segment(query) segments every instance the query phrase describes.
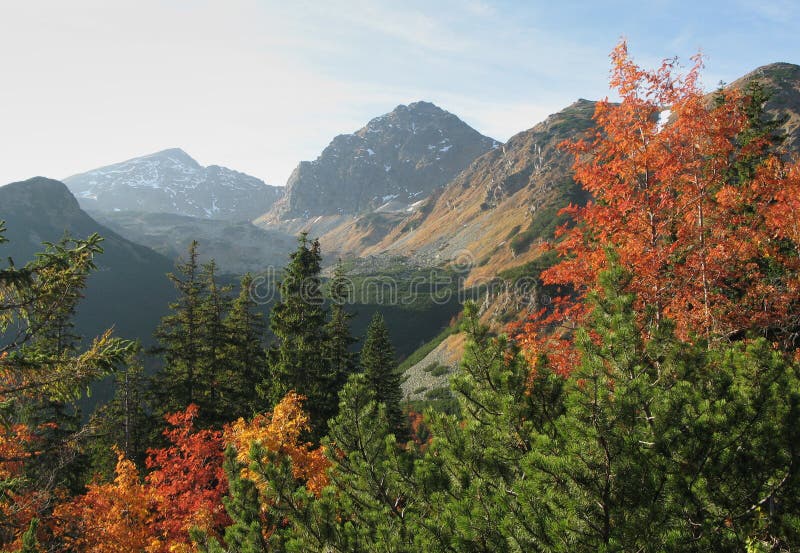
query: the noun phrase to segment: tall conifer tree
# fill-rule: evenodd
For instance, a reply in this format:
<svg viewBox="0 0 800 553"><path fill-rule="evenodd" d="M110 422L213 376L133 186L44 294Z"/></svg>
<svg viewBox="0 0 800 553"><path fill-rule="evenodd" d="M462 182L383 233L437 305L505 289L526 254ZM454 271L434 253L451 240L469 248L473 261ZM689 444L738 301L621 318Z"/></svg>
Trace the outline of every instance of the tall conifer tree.
<svg viewBox="0 0 800 553"><path fill-rule="evenodd" d="M356 371L357 357L355 353L351 351L351 346L357 342L350 332L350 321L353 316L346 308L351 292L341 259L334 270L334 275L329 287L329 297L331 302L330 319L325 328L326 337L324 353L333 375L336 390L341 389L350 374Z"/></svg>
<svg viewBox="0 0 800 553"><path fill-rule="evenodd" d="M172 313L164 317L156 332L160 347L155 350L164 354L164 367L161 373L156 376L154 389L158 397L157 410L159 414L181 411L189 404L198 402L201 398L201 376L200 369L205 350L206 331L202 316L204 297L207 291L206 283L203 279L198 259L197 242L193 241L189 248L187 261L176 264L177 272L168 275L178 291L178 299L170 305Z"/></svg>
<svg viewBox="0 0 800 553"><path fill-rule="evenodd" d="M139 466L143 466L151 432L156 426L161 427L161 421L154 421L152 415L152 401L149 380L145 374L139 355L139 347L127 358L125 369L118 372L115 378L116 388L114 398L95 412L92 416L90 424L93 431L92 452L92 472L98 472L112 478L117 461L117 456L114 447Z"/></svg>
<svg viewBox="0 0 800 553"><path fill-rule="evenodd" d="M225 401L232 403L231 421L240 416L247 417L256 412L266 411L268 407L256 392L256 385L262 382L267 377L264 339L266 327L264 318L252 296L253 276L248 273L241 278L239 295L233 300L229 313L224 321L226 340L224 356L226 376L223 388L226 395Z"/></svg>
<svg viewBox="0 0 800 553"><path fill-rule="evenodd" d="M360 359L360 363L365 373L368 385L374 393L376 401L385 405L387 419L399 442L403 441L408 435L407 424L400 405L402 396L400 380L395 354L384 319L380 313L376 313L373 318L368 328Z"/></svg>
<svg viewBox="0 0 800 553"><path fill-rule="evenodd" d="M307 397L307 404L313 427L322 434L327 420L335 410L335 393L331 394L333 379L323 355L324 329L326 322L326 311L321 286L321 258L319 241L308 241L307 233L302 233L299 239L298 247L291 255L280 285L280 300L271 308L270 327L277 341L269 351L270 380L262 384L261 393L275 405L291 389Z"/></svg>
<svg viewBox="0 0 800 553"><path fill-rule="evenodd" d="M224 395L224 389L228 384L231 376L238 377L229 373L226 355L226 346L229 338L224 323L228 311L230 307L229 286L220 286L218 279L216 262L212 259L201 267L201 277L205 293L200 305L200 319L204 334L200 359L198 365L199 387L195 401L201 408L200 415L201 419L212 424L219 425L234 419L231 412L235 406L237 398Z"/></svg>

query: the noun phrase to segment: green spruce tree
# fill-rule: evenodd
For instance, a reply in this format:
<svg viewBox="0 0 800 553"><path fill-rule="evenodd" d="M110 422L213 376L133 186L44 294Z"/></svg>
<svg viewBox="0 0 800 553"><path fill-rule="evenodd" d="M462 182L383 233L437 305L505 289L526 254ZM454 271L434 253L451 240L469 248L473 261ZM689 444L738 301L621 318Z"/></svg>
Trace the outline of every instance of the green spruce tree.
<svg viewBox="0 0 800 553"><path fill-rule="evenodd" d="M324 351L325 359L332 371L336 390L341 389L349 376L354 373L357 367L357 355L352 351L352 347L357 341L352 335L350 329L350 322L353 315L347 311L346 307L351 298L350 282L347 278L340 259L335 268L333 277L330 283L328 295L331 303L330 318L325 328L325 347Z"/></svg>
<svg viewBox="0 0 800 553"><path fill-rule="evenodd" d="M163 354L164 368L155 376L153 388L157 396L156 412L160 415L185 409L187 405L201 401L203 387L201 370L206 347L206 330L203 319L204 300L207 290L207 283L203 280L198 259L197 242L193 241L189 247L187 260L176 264L177 272L167 275L175 286L178 294L177 300L170 305L171 313L163 318L156 332L156 337L160 345L153 351Z"/></svg>
<svg viewBox="0 0 800 553"><path fill-rule="evenodd" d="M229 337L224 322L230 307L230 287L220 285L215 261L213 259L201 266L200 276L205 293L200 302L199 317L203 332L203 338L200 357L197 364L198 386L194 402L200 406L200 424L218 426L235 419L234 413L239 399L224 393L230 374L226 353Z"/></svg>
<svg viewBox="0 0 800 553"><path fill-rule="evenodd" d="M94 257L102 253L101 238L95 234L84 240L65 239L55 244L45 244L45 251L23 267L16 267L10 258L7 266L0 269L0 422L5 430L5 441L19 435L14 427L24 426L34 439L25 441L31 449L18 461L22 466L0 477L0 509L5 515L0 518L0 543L7 544L24 533L13 514L31 509L30 496L46 497L55 487L81 489L81 452L86 434L73 407L92 383L115 370L132 348L132 343L112 337L110 329L84 347L80 346L71 326L74 309L81 296L87 277L95 267ZM23 539L25 550L36 550L35 521ZM46 503L32 515L36 518L48 515L50 504ZM0 244L4 243L4 225L0 221ZM65 413L67 423L60 417Z"/></svg>
<svg viewBox="0 0 800 553"><path fill-rule="evenodd" d="M322 352L325 339L326 310L321 285L321 255L318 241L310 242L304 232L299 239L298 248L290 255L290 262L285 269L280 287L280 300L273 306L270 317L270 327L277 341L269 350L269 362L270 378L261 384L261 394L274 405L287 393L292 390L307 397L306 403L316 435L323 435L327 421L335 410L335 396L331 396L334 383L333 376Z"/></svg>
<svg viewBox="0 0 800 553"><path fill-rule="evenodd" d="M266 411L269 407L259 396L255 387L268 378L266 354L264 343L266 328L264 317L252 296L253 276L248 273L241 278L239 295L233 300L228 314L224 321L226 339L223 369L227 372L221 387L224 394L223 400L229 407L231 421L240 417L248 417L258 412Z"/></svg>
<svg viewBox="0 0 800 553"><path fill-rule="evenodd" d="M225 468L229 483L229 495L224 501L226 511L233 521L232 525L225 529L225 542L231 550L243 553L264 553L268 550L262 533L261 512L258 490L253 482L241 476L241 466L236 459L235 452L230 448L226 451Z"/></svg>
<svg viewBox="0 0 800 553"><path fill-rule="evenodd" d="M225 453L224 468L228 479L229 487L228 495L223 500L227 513L233 522L224 530L224 542L228 548L223 548L217 540L206 533L195 529L191 534L192 540L201 553L265 553L276 549L269 549L262 530L261 506L258 489L252 481L241 477L242 465L237 461L235 450L230 446Z"/></svg>
<svg viewBox="0 0 800 553"><path fill-rule="evenodd" d="M368 385L375 395L376 400L384 405L391 428L400 443L408 439L408 423L401 409L402 390L400 384L400 377L394 351L383 316L376 312L372 319L367 331L360 357L360 365L365 373Z"/></svg>
<svg viewBox="0 0 800 553"><path fill-rule="evenodd" d="M333 467L330 471L331 485L317 498L295 480L288 463L271 463L255 467L269 483L272 518L290 523L279 529L273 539L279 550L315 553L334 551L364 553L376 551L405 552L428 551L418 524L425 517L417 508L425 509L425 494L409 488L414 468L413 454L398 447L387 420L385 406L377 402L364 374L353 374L340 393L339 414L330 421L330 435L322 441Z"/></svg>
<svg viewBox="0 0 800 553"><path fill-rule="evenodd" d="M80 243L65 237L57 244L45 243L46 251L39 255L39 261L49 265L49 260L60 259L56 265L40 269L39 278L49 280L48 294L31 303L28 318L32 333L28 341L21 348L22 355L29 358L38 358L54 362L58 359L72 358L78 353L81 337L75 332L74 317L90 272L95 268L94 255L102 253L101 248L94 251L85 244L79 262L70 266L61 255ZM42 483L53 482L77 491L84 485L84 469L87 464L84 447L73 439L81 427L81 413L77 402L44 396L31 396L17 404L17 418L29 427L40 429L36 448L42 453L36 456L36 462L29 464L29 476Z"/></svg>
<svg viewBox="0 0 800 553"><path fill-rule="evenodd" d="M151 434L163 425L152 416L153 406L150 387L150 380L145 373L140 357L140 347L137 346L136 351L132 352L126 360L125 367L115 375L115 394L111 401L99 408L91 417L90 426L94 435L90 445L92 459L91 466L91 474L100 473L109 479L113 479L117 458L114 447L122 451L127 459L133 460L138 466L143 466Z"/></svg>

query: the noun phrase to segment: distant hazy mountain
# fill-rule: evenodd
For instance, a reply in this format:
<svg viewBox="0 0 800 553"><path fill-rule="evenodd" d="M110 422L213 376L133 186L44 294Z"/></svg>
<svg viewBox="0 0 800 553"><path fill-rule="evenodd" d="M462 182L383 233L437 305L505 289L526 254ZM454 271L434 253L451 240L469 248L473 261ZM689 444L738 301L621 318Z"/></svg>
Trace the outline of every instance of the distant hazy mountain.
<svg viewBox="0 0 800 553"><path fill-rule="evenodd" d="M168 213L213 219L250 220L270 209L274 202L282 196L283 188L267 185L259 179L227 168L214 165L206 167L200 165L184 151L176 148L140 157L66 178L64 182L75 195L83 208L93 210L111 212L124 210L154 213Z"/></svg>
<svg viewBox="0 0 800 553"><path fill-rule="evenodd" d="M358 214L374 210L399 210L428 196L432 191L448 182L480 155L497 145L496 141L482 135L455 116L430 103L416 102L406 106L402 104L389 113L371 120L366 126L354 133L336 136L316 160L300 162L287 182L285 197L275 204L271 213L263 219L275 221L324 215Z"/></svg>
<svg viewBox="0 0 800 553"><path fill-rule="evenodd" d="M0 219L6 222L8 243L0 245L0 259L11 257L18 267L33 259L35 254L43 250L42 241L57 242L67 233L76 238L85 238L96 232L105 238L101 245L105 251L95 259L99 269L89 277L84 300L79 304L76 323L79 331L86 336L93 336L113 326L117 335L128 338L138 338L147 343L152 341L152 334L161 316L167 312L168 304L174 297L174 290L165 273L175 270L173 261L143 246L130 242L109 229L99 224L86 214L63 183L41 177L0 187Z"/></svg>
<svg viewBox="0 0 800 553"><path fill-rule="evenodd" d="M185 255L192 240L197 240L200 261L204 262L211 258L215 260L221 273L242 274L246 272L260 272L271 266L281 268L287 263L289 253L297 247L296 237L277 229L266 229L260 228L247 221L228 221L197 218L173 214L132 212L127 211L113 212L101 212L89 211L90 215L129 240L146 246L172 259Z"/></svg>

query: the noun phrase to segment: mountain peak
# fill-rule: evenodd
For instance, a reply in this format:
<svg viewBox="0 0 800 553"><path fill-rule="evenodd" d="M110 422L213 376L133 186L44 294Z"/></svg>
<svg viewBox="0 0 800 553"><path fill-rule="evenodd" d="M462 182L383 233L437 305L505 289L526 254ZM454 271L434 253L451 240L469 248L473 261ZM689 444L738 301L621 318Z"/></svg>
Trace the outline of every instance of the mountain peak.
<svg viewBox="0 0 800 553"><path fill-rule="evenodd" d="M745 79L762 76L773 78L784 78L789 77L800 78L800 65L786 62L776 62L758 67L741 78L741 79Z"/></svg>
<svg viewBox="0 0 800 553"><path fill-rule="evenodd" d="M167 162L176 165L183 165L190 167L201 168L200 164L186 152L183 149L175 147L176 148L169 148L151 153L134 157L121 162L99 168L91 171L99 171L111 167L121 166L127 164L140 162L146 160L153 162ZM81 175L74 175L64 179L64 183L75 177Z"/></svg>
<svg viewBox="0 0 800 553"><path fill-rule="evenodd" d="M265 212L282 194L282 188L268 186L258 178L219 166L203 167L183 150L179 148L171 148L69 177L64 181L85 208L101 211L138 211L150 213L167 213L207 218L249 220Z"/></svg>
<svg viewBox="0 0 800 553"><path fill-rule="evenodd" d="M395 109L405 108L413 112L445 113L447 113L446 111L433 103L426 101L420 100L408 104L407 106L401 105Z"/></svg>
<svg viewBox="0 0 800 553"><path fill-rule="evenodd" d="M772 92L779 92L785 88L800 88L800 65L784 62L777 62L758 67L728 85L733 88L741 88L753 81L762 81L778 89Z"/></svg>
<svg viewBox="0 0 800 553"><path fill-rule="evenodd" d="M185 161L189 161L193 163L197 164L196 160L193 158L186 152L183 149L175 147L177 148L170 148L159 151L142 157L171 157L178 158Z"/></svg>
<svg viewBox="0 0 800 553"><path fill-rule="evenodd" d="M494 146L496 141L482 135L454 115L427 101L418 101L405 105L399 105L389 112L371 120L355 133L336 136L314 162L300 162L287 183L285 197L266 219L283 220L324 215L337 215L365 213L390 203L396 208L417 203L455 176L477 157Z"/></svg>

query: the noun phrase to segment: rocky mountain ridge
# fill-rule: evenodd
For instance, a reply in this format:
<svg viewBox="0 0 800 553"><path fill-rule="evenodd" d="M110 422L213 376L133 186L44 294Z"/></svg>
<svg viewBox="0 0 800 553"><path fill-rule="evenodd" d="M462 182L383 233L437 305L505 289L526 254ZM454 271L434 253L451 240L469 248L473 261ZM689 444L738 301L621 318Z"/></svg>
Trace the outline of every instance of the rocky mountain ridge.
<svg viewBox="0 0 800 553"><path fill-rule="evenodd" d="M123 211L137 211L153 213L167 213L213 219L250 220L267 211L283 195L283 188L268 185L256 177L216 165L204 167L179 148L173 148L96 169L66 178L64 182L78 199L81 206L89 210L106 212Z"/></svg>
<svg viewBox="0 0 800 553"><path fill-rule="evenodd" d="M287 182L285 195L260 221L265 224L330 215L355 215L373 211L403 211L449 181L481 154L498 145L496 141L482 135L452 114L427 101L398 106L391 112L373 119L364 127L353 133L336 136L315 161L301 161Z"/></svg>

